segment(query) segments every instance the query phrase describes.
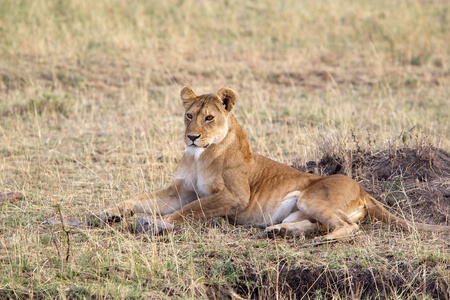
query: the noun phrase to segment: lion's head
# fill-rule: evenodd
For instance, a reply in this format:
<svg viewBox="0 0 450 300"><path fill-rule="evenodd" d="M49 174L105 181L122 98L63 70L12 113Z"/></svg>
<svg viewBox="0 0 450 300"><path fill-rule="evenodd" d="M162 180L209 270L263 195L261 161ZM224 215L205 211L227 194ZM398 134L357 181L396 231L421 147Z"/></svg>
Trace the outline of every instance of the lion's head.
<svg viewBox="0 0 450 300"><path fill-rule="evenodd" d="M220 143L227 135L229 128L229 117L232 109L236 101L236 95L234 91L228 88L222 88L215 94L208 94L197 96L189 87L185 87L179 92L185 108L185 121L186 129L184 139L189 151L197 152L201 149L205 149L211 145Z"/></svg>

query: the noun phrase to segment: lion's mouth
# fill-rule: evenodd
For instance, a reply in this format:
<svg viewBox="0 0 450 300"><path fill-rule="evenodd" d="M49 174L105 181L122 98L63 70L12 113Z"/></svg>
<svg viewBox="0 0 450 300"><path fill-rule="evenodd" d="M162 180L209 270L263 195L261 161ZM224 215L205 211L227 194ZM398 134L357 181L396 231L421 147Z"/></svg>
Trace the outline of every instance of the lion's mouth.
<svg viewBox="0 0 450 300"><path fill-rule="evenodd" d="M191 147L196 147L200 148L200 146L195 144L193 141L190 145L187 146L189 147L193 146ZM203 148L207 148L210 144L209 143L203 146L201 147Z"/></svg>

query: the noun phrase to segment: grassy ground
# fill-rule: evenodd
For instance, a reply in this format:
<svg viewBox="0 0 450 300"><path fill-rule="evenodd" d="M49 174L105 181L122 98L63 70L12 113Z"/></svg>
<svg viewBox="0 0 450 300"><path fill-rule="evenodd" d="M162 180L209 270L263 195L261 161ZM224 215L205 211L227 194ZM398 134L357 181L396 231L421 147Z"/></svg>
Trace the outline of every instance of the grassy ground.
<svg viewBox="0 0 450 300"><path fill-rule="evenodd" d="M214 298L302 298L346 298L355 297L430 298L445 294L449 288L449 243L439 235L423 235L392 231L377 223L364 224L362 233L349 241L315 248L309 239L268 241L260 238L260 229L232 226L219 219L204 223L191 223L173 234L152 238L133 235L128 224L94 229L70 229L60 225L40 226L42 222L62 213L64 217L79 220L132 195L164 186L172 177L182 153L183 111L178 94L182 85L190 85L196 93L214 92L226 85L238 92L235 114L250 138L255 151L285 163L317 159L334 147L356 149L357 145L376 151L390 147L416 146L417 141L427 141L437 147L450 151L449 93L450 89L450 12L446 1L348 1L262 1L245 3L228 1L0 1L0 191L22 190L27 194L23 201L0 200L0 298Z"/></svg>

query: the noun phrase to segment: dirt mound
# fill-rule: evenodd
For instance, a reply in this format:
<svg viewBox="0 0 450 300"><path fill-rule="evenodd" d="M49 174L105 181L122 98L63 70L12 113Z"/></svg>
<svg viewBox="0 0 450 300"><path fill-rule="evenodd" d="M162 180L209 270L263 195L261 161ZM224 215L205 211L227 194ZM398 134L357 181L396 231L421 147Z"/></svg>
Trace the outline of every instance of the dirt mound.
<svg viewBox="0 0 450 300"><path fill-rule="evenodd" d="M310 161L305 164L299 164L294 161L293 167L305 172L314 173L321 175L344 174L349 175L358 181L364 188L368 192L381 202L390 207L390 210L405 218L431 224L450 225L450 154L444 150L433 147L423 147L417 149L409 148L389 149L374 153L359 151L348 151L339 155L324 155L318 162Z"/></svg>
<svg viewBox="0 0 450 300"><path fill-rule="evenodd" d="M437 270L429 266L423 265L419 266L407 264L392 265L375 268L356 266L345 269L331 269L324 265L320 266L303 266L292 268L283 266L279 267L278 285L274 285L273 278L256 275L252 268L245 268L246 275L241 282L247 282L251 279L258 284L251 288L248 284L235 286L236 291L245 299L274 299L278 296L283 299L334 299L338 298L351 299L389 299L393 295L401 295L404 299L409 298L413 299L424 292L428 296L434 299L448 299L448 284L440 276ZM411 275L419 273L428 275L428 281ZM232 299L231 297L221 298L217 292L212 299Z"/></svg>

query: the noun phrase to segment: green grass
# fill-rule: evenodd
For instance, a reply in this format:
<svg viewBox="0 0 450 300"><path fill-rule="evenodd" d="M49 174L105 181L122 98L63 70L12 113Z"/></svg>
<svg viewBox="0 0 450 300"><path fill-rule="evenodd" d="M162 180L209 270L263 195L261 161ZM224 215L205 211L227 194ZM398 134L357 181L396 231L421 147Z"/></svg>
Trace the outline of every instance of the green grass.
<svg viewBox="0 0 450 300"><path fill-rule="evenodd" d="M416 141L425 140L440 148L450 151L450 119L448 114L450 15L445 1L355 1L272 2L208 1L56 1L1 1L0 9L0 191L22 190L27 194L23 201L0 201L0 298L157 298L190 299L227 297L296 299L303 288L295 274L316 283L306 287L311 298L349 298L353 293L375 291L377 295L396 294L400 298L428 298L431 292L426 280L449 285L447 241L437 236L390 231L376 224L364 224L362 232L351 240L333 245L312 246L312 238L268 241L260 238L261 230L249 227L236 227L219 220L189 223L177 232L163 237L144 237L131 234L128 224L92 229L71 230L69 241L61 225L41 226L43 221L58 215L57 205L66 218L81 220L127 197L164 186L171 180L182 153L183 111L178 95L182 85L191 85L197 94L213 92L226 85L239 93L234 113L248 135L255 151L285 163L319 158L334 148L355 150L357 146L377 150L392 146L415 146ZM350 276L376 282L377 286L358 287L347 283ZM394 198L402 190L400 177L397 185L389 187ZM411 282L399 282L400 278L409 278Z"/></svg>

